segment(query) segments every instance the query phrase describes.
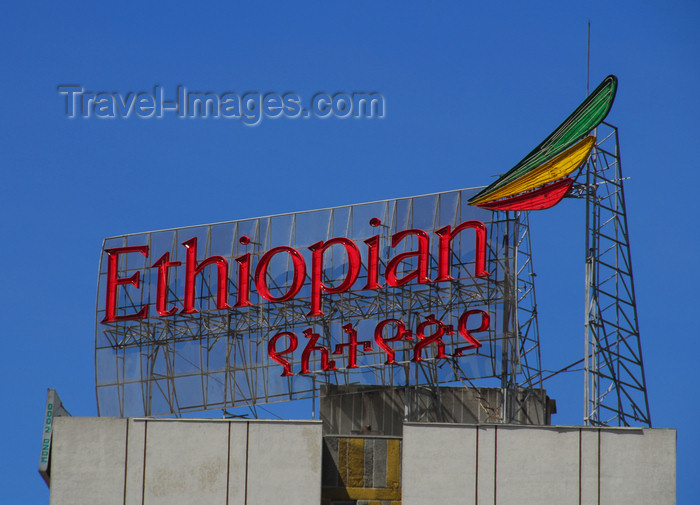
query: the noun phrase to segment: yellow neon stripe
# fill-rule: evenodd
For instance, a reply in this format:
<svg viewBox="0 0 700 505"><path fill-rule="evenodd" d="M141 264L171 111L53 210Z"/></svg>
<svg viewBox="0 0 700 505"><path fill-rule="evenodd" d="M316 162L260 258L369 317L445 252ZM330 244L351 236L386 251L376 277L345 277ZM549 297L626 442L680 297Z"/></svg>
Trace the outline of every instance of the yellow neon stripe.
<svg viewBox="0 0 700 505"><path fill-rule="evenodd" d="M535 188L557 180L567 176L574 171L586 160L595 144L596 138L592 135L583 139L555 157L540 165L528 173L493 192L485 195L474 201L470 204L478 204L512 196Z"/></svg>

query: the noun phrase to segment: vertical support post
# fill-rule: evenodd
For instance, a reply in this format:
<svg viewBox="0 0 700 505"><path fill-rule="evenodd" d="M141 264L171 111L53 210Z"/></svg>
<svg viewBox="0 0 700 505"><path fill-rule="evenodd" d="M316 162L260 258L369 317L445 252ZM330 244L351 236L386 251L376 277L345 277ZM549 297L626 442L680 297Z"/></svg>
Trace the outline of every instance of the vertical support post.
<svg viewBox="0 0 700 505"><path fill-rule="evenodd" d="M509 406L510 395L508 394L510 369L509 371L509 350L512 338L511 334L512 328L510 324L511 314L513 307L512 283L511 281L512 271L510 261L510 241L511 237L510 222L510 213L506 211L505 221L504 250L505 254L503 283L504 287L504 292L503 296L504 300L502 321L503 337L501 363L501 383L503 412L502 413L502 422L508 424L511 410Z"/></svg>
<svg viewBox="0 0 700 505"><path fill-rule="evenodd" d="M634 425L651 426L635 297L629 237L617 129L605 122L598 129L604 131L587 164L585 192L586 204L585 280L584 367L584 424L599 426L629 426Z"/></svg>

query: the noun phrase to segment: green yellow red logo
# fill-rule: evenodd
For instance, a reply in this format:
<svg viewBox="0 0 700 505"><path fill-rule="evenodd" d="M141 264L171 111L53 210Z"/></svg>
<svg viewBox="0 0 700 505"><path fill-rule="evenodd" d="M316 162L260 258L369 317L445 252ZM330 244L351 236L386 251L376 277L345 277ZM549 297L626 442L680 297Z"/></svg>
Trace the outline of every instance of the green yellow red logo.
<svg viewBox="0 0 700 505"><path fill-rule="evenodd" d="M561 125L530 153L510 170L470 199L470 204L493 210L537 210L549 208L559 203L572 187L575 178L569 177L588 160L596 141L595 136L588 134L605 119L613 103L617 88L617 78L610 74Z"/></svg>

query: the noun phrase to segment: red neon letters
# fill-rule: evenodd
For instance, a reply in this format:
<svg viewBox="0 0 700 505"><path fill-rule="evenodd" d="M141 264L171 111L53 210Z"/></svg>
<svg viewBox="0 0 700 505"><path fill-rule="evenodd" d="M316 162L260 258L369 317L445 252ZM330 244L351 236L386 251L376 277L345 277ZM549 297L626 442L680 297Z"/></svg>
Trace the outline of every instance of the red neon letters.
<svg viewBox="0 0 700 505"><path fill-rule="evenodd" d="M449 358L445 351L446 345L442 339L445 335L452 335L454 331L451 325L447 325L433 315L429 315L418 327L416 331L417 338L413 350L412 362L424 361L423 353L427 347L435 343L435 351L433 355L435 359ZM398 319L387 319L378 323L374 331L374 339L378 346L387 356L386 364L396 364L395 351L388 343L402 340L413 341L413 334L407 330L403 321ZM464 351L481 347L482 343L474 337L472 333L488 331L490 320L489 314L482 310L468 310L459 319L459 333L470 345L458 347L452 353L451 357L460 357L464 355ZM282 376L294 375L292 371L291 355L298 345L298 338L295 332L283 331L273 336L268 344L268 356L283 367ZM330 360L328 347L317 345L321 336L309 328L303 331L305 337L309 340L302 353L299 374L311 374L310 361L312 353L319 352L321 371L337 371L336 361ZM358 368L357 357L358 346L366 353L374 349L370 341L358 341L357 332L350 323L342 327L348 338L346 343L336 344L334 355L344 355L344 348L348 348L345 368L349 369ZM466 325L469 317L476 314L481 314L481 324L477 329L467 330ZM390 325L396 326L395 334L388 339L383 336L384 328ZM276 347L279 340L285 337L290 340L287 349L278 351ZM431 334L425 330L430 327L434 327ZM289 360L281 357L289 354Z"/></svg>
<svg viewBox="0 0 700 505"><path fill-rule="evenodd" d="M395 287L404 285L414 279L419 283L426 283L431 281L427 276L429 263L429 237L425 231L414 229L409 229L397 233L392 236L392 247L396 248L403 239L412 235L418 238L418 250L401 253L392 258L387 265L386 276L387 284ZM418 265L414 271L401 278L397 277L396 271L399 265L405 260L413 257L417 257Z"/></svg>
<svg viewBox="0 0 700 505"><path fill-rule="evenodd" d="M232 307L227 303L228 293L227 287L228 279L228 264L225 258L218 256L214 256L207 258L200 263L197 263L197 238L195 237L181 244L187 248L186 257L185 291L183 300L184 306L182 313L187 314L198 312L194 307L196 276L200 274L206 266L215 265L217 269L217 309L228 309Z"/></svg>
<svg viewBox="0 0 700 505"><path fill-rule="evenodd" d="M455 349L454 354L456 356L463 356L463 351L480 348L483 345L477 339L472 336L470 332L480 332L488 329L490 322L490 317L488 313L482 310L469 310L460 317L458 325L459 333L471 344ZM476 314L481 314L481 323L479 327L469 331L466 327L469 317Z"/></svg>
<svg viewBox="0 0 700 505"><path fill-rule="evenodd" d="M298 347L298 337L292 332L280 332L273 337L268 343L268 354L273 360L282 365L284 370L281 376L288 376L293 375L291 370L292 368L290 362L281 356L292 353ZM283 337L287 337L290 341L289 345L284 351L276 351L276 342Z"/></svg>
<svg viewBox="0 0 700 505"><path fill-rule="evenodd" d="M374 337L376 343L387 355L387 359L384 364L396 364L395 357L395 352L387 343L398 341L403 339L408 340L412 340L410 333L406 331L403 321L396 319L387 319L380 322L375 328ZM383 338L383 331L384 327L391 323L396 324L397 330L394 336L390 338Z"/></svg>
<svg viewBox="0 0 700 505"><path fill-rule="evenodd" d="M168 282L169 268L181 265L179 261L173 262L169 261L170 253L166 252L162 257L153 264L153 268L158 268L157 290L156 309L159 315L164 316L169 316L174 314L178 311L177 307L172 307L171 309L167 309L168 298Z"/></svg>
<svg viewBox="0 0 700 505"><path fill-rule="evenodd" d="M380 279L380 235L375 235L358 244L346 237L337 237L308 246L312 254L309 278L310 296L308 317L323 317L323 294L331 295L345 292L353 288L363 268L366 268L366 282L361 290L374 290L383 289ZM417 229L399 231L391 236L391 247L396 249L409 240L417 245L416 249L398 253L388 261L384 275L386 284L391 287L398 287L413 281L420 283L440 282L453 280L451 259L453 242L462 231L472 229L475 233L475 277L484 277L490 275L486 270L486 227L481 221L465 221L453 229L448 225L436 231L438 241L437 278L430 280L430 238L427 232ZM251 306L251 280L260 297L274 303L286 302L297 296L307 279L307 265L300 251L292 247L280 246L267 251L258 261L252 278L252 255L248 252L236 258L237 272L234 276L237 288L235 308ZM181 261L170 261L170 253L165 253L150 267L157 269L156 312L160 317L169 317L178 313L190 315L199 311L195 306L197 277L208 267L216 268L216 310L224 310L232 308L229 304L229 263L223 256L212 256L197 262L197 237L181 243L186 249L182 310L168 304L168 285L171 270L181 266ZM104 323L147 318L149 313L148 303L132 314L117 315L117 287L130 285L136 289L140 288L141 272L137 271L129 277L119 278L119 255L139 253L148 258L150 246L129 246L118 248L106 249L107 259L106 298ZM274 296L268 285L268 269L273 258L279 254L289 255L292 267L292 281L285 294ZM342 246L347 257L345 278L334 287L323 281L324 255L334 246ZM432 342L439 344L447 329L439 326L428 336L417 336L422 341L428 338L428 343L417 345L416 361L420 361L422 348ZM362 264L360 246L367 247L367 265ZM416 266L406 274L401 267L409 261ZM375 340L380 346L394 340L375 336ZM369 223L373 227L384 226L378 218L372 218ZM250 242L249 237L240 237L240 243L247 246ZM460 325L461 335L466 331L466 321L463 330ZM393 359L388 353L389 361Z"/></svg>
<svg viewBox="0 0 700 505"><path fill-rule="evenodd" d="M349 239L342 237L338 237L325 242L318 242L308 247L312 252L311 298L311 309L307 315L313 317L324 315L321 309L321 291L331 294L337 294L348 290L354 283L359 275L361 263L360 252L356 244ZM335 287L331 287L324 284L322 280L323 264L323 256L325 251L334 244L339 244L345 247L348 263L348 271L346 277L341 284Z"/></svg>
<svg viewBox="0 0 700 505"><path fill-rule="evenodd" d="M101 323L130 320L143 319L148 316L148 305L141 308L137 313L120 316L116 316L117 286L122 285L130 284L137 288L140 286L140 271L135 272L133 275L127 278L118 278L118 267L119 255L138 252L148 257L149 246L131 246L111 249L106 249L105 252L108 256L107 286L106 293L105 316Z"/></svg>
<svg viewBox="0 0 700 505"><path fill-rule="evenodd" d="M475 262L475 277L481 277L490 275L485 268L486 244L486 226L481 221L464 221L452 231L450 226L446 226L436 231L436 233L439 237L439 264L438 268L439 274L434 282L453 280L450 272L451 262L449 257L451 249L451 244L456 235L462 231L469 228L474 229L476 233Z"/></svg>
<svg viewBox="0 0 700 505"><path fill-rule="evenodd" d="M301 363L302 367L301 373L306 374L310 373L309 366L309 361L312 351L319 351L321 354L321 369L324 371L332 371L337 369L334 360L329 360L329 352L327 348L323 346L317 346L316 344L320 337L320 335L312 332L311 327L303 332L305 336L309 341L302 354L302 359Z"/></svg>
<svg viewBox="0 0 700 505"><path fill-rule="evenodd" d="M364 351L371 351L372 347L371 342L365 341L357 342L357 331L353 329L352 324L347 324L343 326L343 330L349 335L349 343L337 344L333 354L341 354L342 356L344 347L348 347L348 351L347 368L349 369L358 367L357 362L357 346L361 344Z"/></svg>
<svg viewBox="0 0 700 505"><path fill-rule="evenodd" d="M415 362L423 361L422 354L422 349L433 343L437 344L437 352L435 356L438 359L446 357L445 350L445 345L442 339L443 335L453 333L452 326L446 326L440 321L435 319L435 316L431 314L427 317L426 321L422 322L418 327L416 332L418 340L414 348L414 356L411 360ZM425 328L433 325L437 327L435 332L429 335L425 335Z"/></svg>
<svg viewBox="0 0 700 505"><path fill-rule="evenodd" d="M280 246L272 249L265 254L260 260L256 269L255 277L255 281L258 292L263 298L272 302L283 302L292 299L299 291L303 285L306 273L306 265L300 252L293 248L285 246ZM288 253L292 259L293 273L293 279L292 284L288 292L279 297L274 297L269 290L266 279L268 266L270 262L275 255L283 252Z"/></svg>

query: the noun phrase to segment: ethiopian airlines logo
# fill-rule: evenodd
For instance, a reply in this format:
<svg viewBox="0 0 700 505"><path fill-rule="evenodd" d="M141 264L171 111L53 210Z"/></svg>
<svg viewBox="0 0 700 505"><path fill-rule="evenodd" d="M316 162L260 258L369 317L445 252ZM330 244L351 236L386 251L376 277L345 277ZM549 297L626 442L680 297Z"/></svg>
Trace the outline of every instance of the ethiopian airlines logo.
<svg viewBox="0 0 700 505"><path fill-rule="evenodd" d="M596 140L595 136L588 134L605 119L612 105L617 89L617 78L610 74L564 122L537 147L514 167L476 195L470 199L470 204L493 210L537 210L549 208L559 203L570 190L576 177L570 177L588 160Z"/></svg>

